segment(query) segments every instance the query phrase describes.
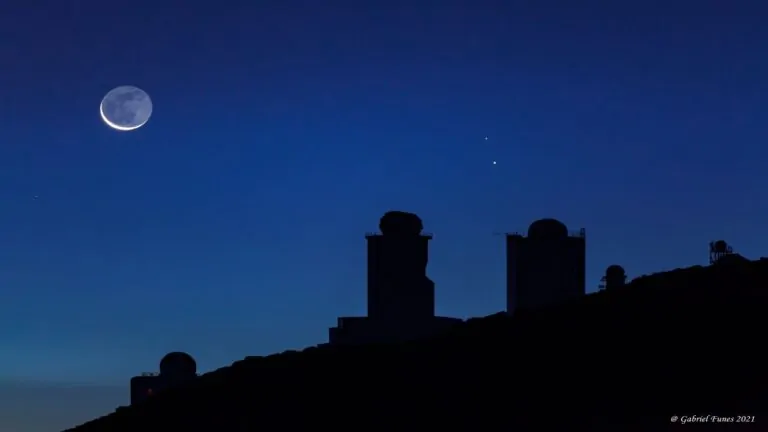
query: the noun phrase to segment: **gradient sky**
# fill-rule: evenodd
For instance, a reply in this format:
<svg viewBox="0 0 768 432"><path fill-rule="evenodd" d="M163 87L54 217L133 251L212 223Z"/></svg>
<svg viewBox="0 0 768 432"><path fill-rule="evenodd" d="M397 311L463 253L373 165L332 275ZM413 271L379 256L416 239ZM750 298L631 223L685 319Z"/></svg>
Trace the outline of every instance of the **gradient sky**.
<svg viewBox="0 0 768 432"><path fill-rule="evenodd" d="M465 317L491 314L504 309L504 248L495 232L524 230L537 217L557 217L572 229L587 228L588 288L594 291L606 266L621 263L631 276L707 262L709 241L723 238L748 258L765 255L768 213L766 163L768 64L768 6L759 1L375 1L150 1L31 0L3 3L0 13L0 387L89 384L78 406L71 414L83 421L128 401L128 379L139 372L156 370L161 355L172 350L188 351L206 372L250 355L263 355L324 342L337 316L365 314L365 232L377 230L379 216L391 209L417 212L434 235L428 273L436 283L438 314ZM142 130L124 133L109 129L99 118L98 102L113 87L127 84L143 87L154 100L154 115ZM72 424L4 425L6 404L0 399L0 429L42 431ZM51 408L29 403L30 419Z"/></svg>

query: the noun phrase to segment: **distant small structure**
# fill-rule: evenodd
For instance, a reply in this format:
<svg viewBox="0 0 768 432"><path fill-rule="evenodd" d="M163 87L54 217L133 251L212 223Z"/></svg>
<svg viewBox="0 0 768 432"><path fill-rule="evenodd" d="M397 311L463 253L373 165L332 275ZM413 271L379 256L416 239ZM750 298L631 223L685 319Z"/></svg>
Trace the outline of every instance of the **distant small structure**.
<svg viewBox="0 0 768 432"><path fill-rule="evenodd" d="M711 265L721 260L725 256L733 254L733 250L731 246L727 244L724 240L719 240L710 242L709 246L710 252L710 257L709 261Z"/></svg>
<svg viewBox="0 0 768 432"><path fill-rule="evenodd" d="M601 283L598 288L601 290L612 290L618 288L624 287L626 284L627 276L625 271L623 267L619 265L610 265L606 270L605 275L601 279Z"/></svg>
<svg viewBox="0 0 768 432"><path fill-rule="evenodd" d="M197 376L197 367L196 362L192 356L183 352L170 352L161 359L159 366L159 373L146 372L134 377L130 380L131 394L130 399L132 405L140 402L168 388L179 386L194 380Z"/></svg>

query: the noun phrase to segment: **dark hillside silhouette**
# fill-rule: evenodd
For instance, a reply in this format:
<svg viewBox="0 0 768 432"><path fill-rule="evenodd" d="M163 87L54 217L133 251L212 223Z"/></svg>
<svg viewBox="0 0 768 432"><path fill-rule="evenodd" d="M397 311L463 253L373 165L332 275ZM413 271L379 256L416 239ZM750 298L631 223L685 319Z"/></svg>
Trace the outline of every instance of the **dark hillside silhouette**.
<svg viewBox="0 0 768 432"><path fill-rule="evenodd" d="M698 266L640 277L618 289L610 289L537 310L523 310L513 316L503 313L466 321L448 333L429 340L361 346L326 346L262 357L250 357L130 407L72 429L78 432L192 431L337 430L552 430L659 431L682 426L669 418L697 415L754 416L755 423L731 426L725 430L755 430L757 426L768 426L768 378L765 373L768 355L762 342L768 323L768 259L753 261L728 259L706 267ZM710 430L702 425L686 425L697 430Z"/></svg>

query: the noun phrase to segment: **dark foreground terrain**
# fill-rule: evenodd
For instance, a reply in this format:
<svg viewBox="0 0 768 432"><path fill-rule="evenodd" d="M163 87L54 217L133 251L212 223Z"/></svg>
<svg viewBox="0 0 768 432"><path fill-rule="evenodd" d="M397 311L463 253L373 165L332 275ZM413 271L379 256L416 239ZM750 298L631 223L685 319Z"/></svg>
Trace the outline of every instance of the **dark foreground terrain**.
<svg viewBox="0 0 768 432"><path fill-rule="evenodd" d="M768 351L764 345L768 322L768 259L749 262L723 262L707 267L694 267L638 278L625 287L593 294L568 304L533 312L522 312L511 318L501 314L467 321L452 333L433 340L398 345L354 347L321 347L263 357L251 357L205 375L189 387L159 394L149 400L71 429L80 432L208 431L213 432L303 430L440 430L471 431L494 430L606 430L610 431L686 429L695 430L768 430ZM679 424L692 415L734 417L732 424ZM736 424L737 416L754 416L754 422ZM681 418L674 424L670 420L673 415Z"/></svg>

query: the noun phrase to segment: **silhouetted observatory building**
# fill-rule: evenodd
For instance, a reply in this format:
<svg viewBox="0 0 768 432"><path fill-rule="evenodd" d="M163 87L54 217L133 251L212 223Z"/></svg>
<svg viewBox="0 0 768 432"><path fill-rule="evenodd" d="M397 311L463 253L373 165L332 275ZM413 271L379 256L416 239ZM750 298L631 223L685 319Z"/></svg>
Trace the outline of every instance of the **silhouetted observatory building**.
<svg viewBox="0 0 768 432"><path fill-rule="evenodd" d="M586 239L584 228L577 233L570 233L563 223L554 219L540 219L530 225L526 236L519 234L506 234L507 264L507 312L511 313L518 309L528 309L564 301L585 294Z"/></svg>
<svg viewBox="0 0 768 432"><path fill-rule="evenodd" d="M434 312L435 306L434 284L426 275L429 242L433 236L422 233L423 225L421 219L415 214L391 210L380 219L380 233L367 234L368 253L367 262L367 317L338 317L337 326L329 329L329 343L334 344L353 344L402 341L431 336L463 321L456 318L436 317Z"/></svg>
<svg viewBox="0 0 768 432"><path fill-rule="evenodd" d="M189 382L197 377L197 369L195 360L189 354L181 352L172 352L162 357L159 368L159 374L153 373L145 373L139 376L133 377L130 382L131 392L131 405L141 401L165 389Z"/></svg>

